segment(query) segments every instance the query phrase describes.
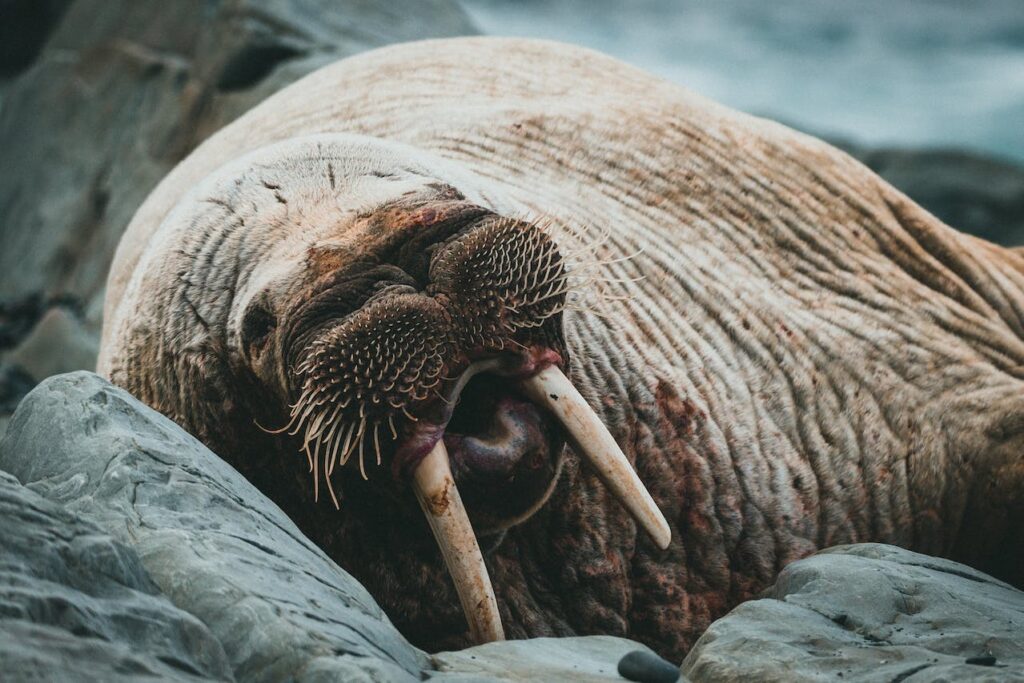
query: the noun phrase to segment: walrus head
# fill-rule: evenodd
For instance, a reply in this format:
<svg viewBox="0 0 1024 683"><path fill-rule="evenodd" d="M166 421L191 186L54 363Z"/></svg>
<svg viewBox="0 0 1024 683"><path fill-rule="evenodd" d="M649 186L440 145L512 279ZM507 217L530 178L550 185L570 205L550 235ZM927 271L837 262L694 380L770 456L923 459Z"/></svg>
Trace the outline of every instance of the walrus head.
<svg viewBox="0 0 1024 683"><path fill-rule="evenodd" d="M525 520L544 504L558 477L566 441L596 467L603 480L662 548L669 543L668 525L610 434L571 383L572 368L561 328L571 266L548 229L502 213L481 196L472 197L472 180L415 150L355 136L321 136L275 145L229 165L199 186L166 220L179 227L160 231L174 255L143 269L173 292L153 306L163 325L198 346L215 349L216 361L236 391L225 411L243 415L304 453L315 501L325 497L344 510L347 496L359 500L351 514L401 513L415 499L426 516L453 579L475 640L502 638L496 603L477 540ZM218 416L218 407L196 410L178 361L175 382L125 383L215 447L230 451L245 440L218 435L240 421ZM237 465L245 455L220 452ZM131 381L154 374L127 371Z"/></svg>

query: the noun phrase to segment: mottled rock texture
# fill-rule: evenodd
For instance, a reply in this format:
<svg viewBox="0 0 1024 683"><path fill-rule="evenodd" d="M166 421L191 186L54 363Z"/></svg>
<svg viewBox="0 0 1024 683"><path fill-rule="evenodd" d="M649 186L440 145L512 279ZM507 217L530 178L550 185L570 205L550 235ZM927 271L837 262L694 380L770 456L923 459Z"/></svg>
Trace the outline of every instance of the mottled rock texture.
<svg viewBox="0 0 1024 683"><path fill-rule="evenodd" d="M12 476L0 471L0 646L1 678L8 680L170 680L227 679L232 677L223 648L204 625L192 615L174 606L150 579L133 550L100 529L19 484Z"/></svg>
<svg viewBox="0 0 1024 683"><path fill-rule="evenodd" d="M694 681L741 681L764 680L795 681L1015 681L1024 680L1024 593L964 565L884 545L866 544L835 547L789 565L761 599L747 602L713 624L685 659L682 671Z"/></svg>
<svg viewBox="0 0 1024 683"><path fill-rule="evenodd" d="M363 587L307 540L281 511L235 471L178 426L91 372L54 376L35 388L20 405L0 446L0 469L12 473L33 491L18 486L8 474L0 479L0 655L17 648L29 671L106 679L106 671L161 675L231 678L248 681L419 680L428 675L434 680L614 680L617 660L640 644L611 637L500 643L431 657L407 644ZM26 593L48 596L33 609L28 598L10 599L20 585ZM62 629L48 641L44 629ZM95 651L86 664L73 659ZM18 622L8 629L9 614Z"/></svg>
<svg viewBox="0 0 1024 683"><path fill-rule="evenodd" d="M105 280L115 247L132 214L155 184L202 140L270 94L318 67L357 52L393 42L475 33L474 28L455 0L343 0L8 0L0 24L0 148L4 149L0 178L0 270L0 429L24 390L51 373L94 367ZM33 335L54 311L68 320Z"/></svg>
<svg viewBox="0 0 1024 683"><path fill-rule="evenodd" d="M395 678L414 676L428 664L425 656L414 651L392 627L367 592L306 540L282 513L232 469L177 426L93 374L84 372L55 377L36 388L17 411L0 446L0 466L46 497L63 504L70 514L90 518L134 548L155 583L175 604L200 618L222 644L235 676L245 680L282 680L313 668L360 675L373 670Z"/></svg>
<svg viewBox="0 0 1024 683"><path fill-rule="evenodd" d="M28 394L0 445L0 468L17 476L0 473L0 649L10 680L151 678L269 680L544 680L615 681L617 660L641 646L621 638L600 637L512 641L430 656L412 647L393 627L364 589L300 534L283 513L232 469L174 424L92 373L79 372L50 378ZM743 604L711 627L684 662L684 671L693 681L801 680L1024 680L1024 593L963 565L887 546L870 544L834 548L789 565L762 598Z"/></svg>

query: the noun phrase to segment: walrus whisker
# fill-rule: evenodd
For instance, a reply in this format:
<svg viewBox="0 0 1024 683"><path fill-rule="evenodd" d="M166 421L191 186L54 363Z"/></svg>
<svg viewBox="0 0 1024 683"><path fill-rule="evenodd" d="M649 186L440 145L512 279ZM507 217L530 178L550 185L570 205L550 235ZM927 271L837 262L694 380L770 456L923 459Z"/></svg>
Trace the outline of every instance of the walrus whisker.
<svg viewBox="0 0 1024 683"><path fill-rule="evenodd" d="M254 419L254 422L259 429L269 434L279 434L288 430L292 427L297 417L297 413L296 408L304 401L304 395L297 400L295 404L289 404L290 412L290 417L287 423L283 427L276 429L271 429L263 427L258 421Z"/></svg>
<svg viewBox="0 0 1024 683"><path fill-rule="evenodd" d="M312 456L309 451L308 447L303 447L299 452L304 452L307 458L309 468L309 472L313 472L313 465Z"/></svg>
<svg viewBox="0 0 1024 683"><path fill-rule="evenodd" d="M358 437L358 447L359 469L361 475L364 481L368 480L365 470L363 453L364 449L364 440L365 442L364 434L366 423L365 417L360 422Z"/></svg>
<svg viewBox="0 0 1024 683"><path fill-rule="evenodd" d="M335 434L341 421L337 419L339 409L336 408L330 420L330 430L326 432L324 439L329 445L335 442ZM325 453L325 460L326 460L329 449Z"/></svg>
<svg viewBox="0 0 1024 683"><path fill-rule="evenodd" d="M340 465L343 466L348 462L355 450L356 444L355 440L356 424L352 423L351 429L347 432L342 454L340 461Z"/></svg>
<svg viewBox="0 0 1024 683"><path fill-rule="evenodd" d="M582 282L578 284L574 284L572 288L577 288L582 285L584 286L596 283L627 284L633 284L641 282L648 278L644 275L633 277L625 277L621 278L613 277L602 277L575 275L568 275L567 278L570 279L581 278Z"/></svg>
<svg viewBox="0 0 1024 683"><path fill-rule="evenodd" d="M343 466L347 461L347 454L349 450L350 443L355 430L355 423L350 423L346 425L344 432L344 437L339 433L339 442L342 442L338 450L338 456L340 459L340 464ZM332 464L332 473L333 471L333 462Z"/></svg>
<svg viewBox="0 0 1024 683"><path fill-rule="evenodd" d="M335 467L338 450L341 440L342 433L345 428L344 425L335 438L335 432L333 428L330 436L331 442L331 446L328 452L325 456L326 461L326 466L325 466L328 478L332 476Z"/></svg>
<svg viewBox="0 0 1024 683"><path fill-rule="evenodd" d="M317 460L313 458L313 471L314 493L314 502L318 502L319 486L319 471L318 466L319 464ZM309 455L308 445L306 451Z"/></svg>
<svg viewBox="0 0 1024 683"><path fill-rule="evenodd" d="M382 461L378 433L379 423L374 423L374 445L376 453L376 463L378 467L380 466Z"/></svg>
<svg viewBox="0 0 1024 683"><path fill-rule="evenodd" d="M328 490L331 497L336 510L340 510L340 505L337 497L335 493L333 485L331 476L327 475L325 478L327 483Z"/></svg>
<svg viewBox="0 0 1024 683"><path fill-rule="evenodd" d="M448 405L454 405L454 403L446 398L445 396L436 389L433 389L432 392L437 398L443 402Z"/></svg>
<svg viewBox="0 0 1024 683"><path fill-rule="evenodd" d="M306 422L308 417L317 406L311 402L303 411L299 420L295 426L295 428L288 432L288 436L296 436Z"/></svg>
<svg viewBox="0 0 1024 683"><path fill-rule="evenodd" d="M314 444L313 453L313 458L315 463L319 466L320 460L320 450L323 444L322 439L318 436L315 440Z"/></svg>
<svg viewBox="0 0 1024 683"><path fill-rule="evenodd" d="M324 410L319 412L315 418L311 421L307 430L307 439L318 437L321 432L321 428L328 413L328 410Z"/></svg>
<svg viewBox="0 0 1024 683"><path fill-rule="evenodd" d="M257 427L259 429L265 433L272 435L279 434L290 428L294 420L293 416L284 426L278 429L272 429L264 427L255 417L253 420L253 422Z"/></svg>
<svg viewBox="0 0 1024 683"><path fill-rule="evenodd" d="M606 259L597 258L584 261L571 261L571 267L568 269L572 272L585 269L603 267L629 261L637 258L645 253L644 249L640 247L635 252L622 256Z"/></svg>

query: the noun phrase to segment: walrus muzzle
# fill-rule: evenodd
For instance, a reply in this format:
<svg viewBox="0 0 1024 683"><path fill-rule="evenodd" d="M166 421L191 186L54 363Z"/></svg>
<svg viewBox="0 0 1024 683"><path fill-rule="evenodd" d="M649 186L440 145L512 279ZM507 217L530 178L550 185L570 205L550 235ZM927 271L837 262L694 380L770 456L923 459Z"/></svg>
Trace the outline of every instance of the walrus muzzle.
<svg viewBox="0 0 1024 683"><path fill-rule="evenodd" d="M428 214L438 232L450 232L429 264L429 272L409 277L422 285L386 286L354 313L336 321L326 314L295 366L302 385L289 425L292 435L304 431L303 442L318 493L321 470L337 506L331 475L353 455L365 480L364 443L381 466L383 452L397 478L410 482L437 542L460 599L474 641L485 642L504 638L497 603L470 516L490 530L527 518L547 499L559 471L551 464L567 439L659 547L666 548L671 537L668 524L609 431L560 368L565 354L559 321L568 287L565 266L554 242L536 226L483 213L481 208L451 203L438 210L415 209L416 221ZM319 298L329 303L343 297L344 278ZM466 502L455 481L470 481ZM385 279L389 273L375 271L368 280ZM553 446L551 431L562 432ZM313 305L306 310L330 310Z"/></svg>

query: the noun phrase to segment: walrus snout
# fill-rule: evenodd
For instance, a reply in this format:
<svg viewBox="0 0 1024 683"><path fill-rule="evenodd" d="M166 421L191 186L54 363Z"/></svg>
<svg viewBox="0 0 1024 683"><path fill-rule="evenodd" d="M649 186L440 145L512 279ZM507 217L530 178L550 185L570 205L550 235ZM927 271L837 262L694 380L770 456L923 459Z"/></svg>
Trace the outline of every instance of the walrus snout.
<svg viewBox="0 0 1024 683"><path fill-rule="evenodd" d="M668 544L668 525L610 434L567 377L567 353L561 329L569 283L566 265L555 241L537 225L506 218L456 200L438 209L420 204L411 210L392 208L388 213L402 230L429 234L413 252L399 250L395 262L367 259L370 265L325 278L330 287L300 309L313 326L292 336L305 342L295 357L294 380L298 393L286 430L300 438L314 478L314 498L318 497L321 472L335 506L339 505L333 479L335 469L355 460L362 478L367 479L367 463L390 464L391 473L410 483L441 549L476 640L486 641L503 637L495 601L475 533L503 529L531 516L548 498L557 480L566 438L595 467L603 480L662 548Z"/></svg>
<svg viewBox="0 0 1024 683"><path fill-rule="evenodd" d="M560 363L566 355L560 322L568 288L565 267L555 242L537 225L505 218L458 199L388 207L389 230L410 232L422 238L413 254L404 249L390 255L390 264L379 257L320 276L321 287L297 306L284 326L288 331L283 357L291 359L289 379L293 396L289 434L300 436L315 479L314 491L317 498L322 472L334 503L338 503L331 477L336 467L353 460L365 480L370 457L378 465L390 459L393 472L409 472L433 448L450 420L459 377L477 360L501 358L502 373L535 373L545 352ZM470 457L484 437L484 426L465 435L474 439L469 446L467 462L483 463L486 459ZM552 430L539 428L539 416L528 425L520 419L521 432L536 435ZM501 397L485 391L476 398L494 406ZM558 448L531 448L555 458ZM381 216L365 219L381 231ZM505 456L517 459L522 454L505 447ZM427 267L417 265L424 255L429 255Z"/></svg>

